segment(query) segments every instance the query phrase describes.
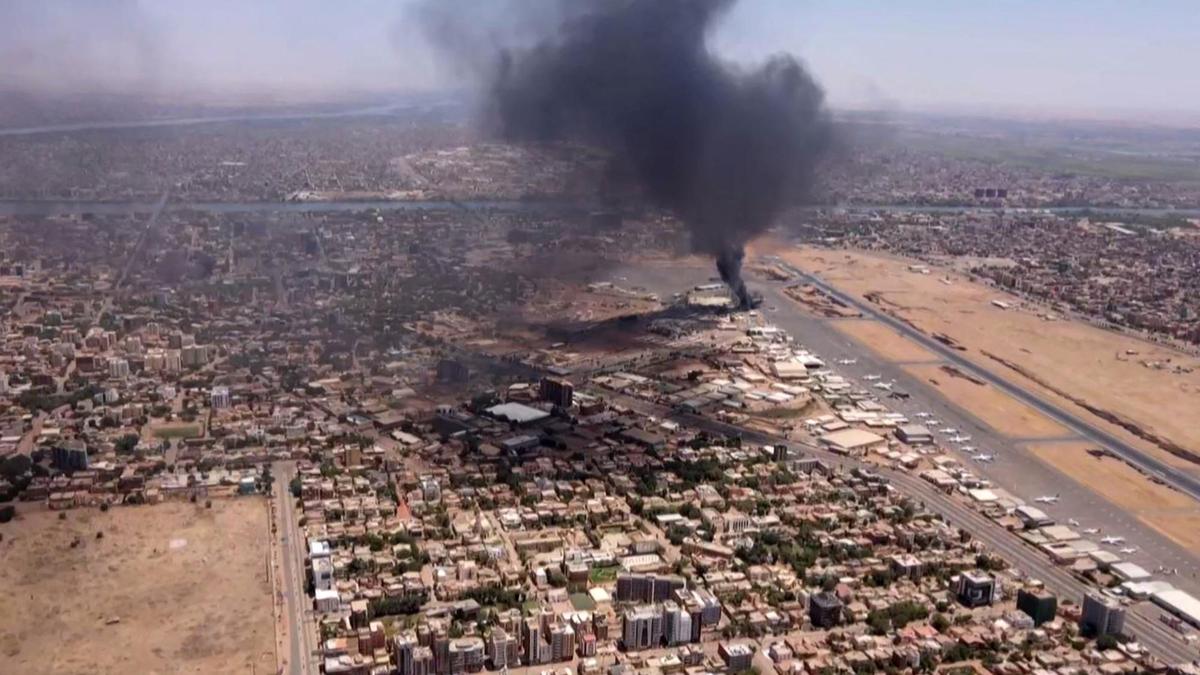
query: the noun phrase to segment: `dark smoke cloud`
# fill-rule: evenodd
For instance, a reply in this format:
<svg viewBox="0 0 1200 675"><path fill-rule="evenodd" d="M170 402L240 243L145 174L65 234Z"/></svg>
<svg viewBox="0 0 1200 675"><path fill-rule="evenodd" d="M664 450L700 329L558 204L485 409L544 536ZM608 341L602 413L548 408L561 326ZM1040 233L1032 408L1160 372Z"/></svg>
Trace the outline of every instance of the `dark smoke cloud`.
<svg viewBox="0 0 1200 675"><path fill-rule="evenodd" d="M744 308L751 302L740 274L745 244L769 228L781 208L808 195L816 163L829 147L830 127L821 89L793 57L779 54L755 69L743 69L716 59L706 42L714 23L734 3L730 0L582 0L553 3L548 15L546 2L534 2L536 22L554 16L554 30L518 44L493 47L470 12L455 12L456 3L442 1L424 18L434 40L468 68L487 63L484 80L489 117L502 137L517 141L581 139L604 147L655 203L673 211L688 225L695 250L714 256L721 274ZM510 24L532 15L513 4Z"/></svg>

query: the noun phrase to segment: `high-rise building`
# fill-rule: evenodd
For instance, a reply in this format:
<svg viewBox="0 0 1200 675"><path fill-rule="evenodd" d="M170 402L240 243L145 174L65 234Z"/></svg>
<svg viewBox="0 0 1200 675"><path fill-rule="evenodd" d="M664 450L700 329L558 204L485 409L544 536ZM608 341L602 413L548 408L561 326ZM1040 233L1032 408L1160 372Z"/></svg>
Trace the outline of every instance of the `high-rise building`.
<svg viewBox="0 0 1200 675"><path fill-rule="evenodd" d="M418 642L415 634L410 631L396 635L393 639L393 655L397 669L398 675L413 675L413 669L414 651L419 648Z"/></svg>
<svg viewBox="0 0 1200 675"><path fill-rule="evenodd" d="M430 645L433 656L433 663L434 671L440 675L445 675L449 673L450 661L450 642L445 626L440 623L433 627L430 638Z"/></svg>
<svg viewBox="0 0 1200 675"><path fill-rule="evenodd" d="M718 647L718 653L725 663L727 671L731 673L739 673L751 670L754 650L749 644L737 643L732 644L721 642Z"/></svg>
<svg viewBox="0 0 1200 675"><path fill-rule="evenodd" d="M121 358L114 358L109 361L109 376L114 379L124 379L130 376L130 368L128 360Z"/></svg>
<svg viewBox="0 0 1200 675"><path fill-rule="evenodd" d="M60 442L51 449L51 461L54 468L64 472L83 471L87 470L89 466L88 449L82 441L72 439Z"/></svg>
<svg viewBox="0 0 1200 675"><path fill-rule="evenodd" d="M1084 599L1080 624L1081 632L1086 635L1096 637L1119 634L1123 632L1125 617L1125 608L1117 601L1106 597L1098 593L1088 593Z"/></svg>
<svg viewBox="0 0 1200 675"><path fill-rule="evenodd" d="M478 637L463 637L450 641L447 648L448 660L448 671L450 675L460 675L467 672L478 672L483 669L485 647L482 639Z"/></svg>
<svg viewBox="0 0 1200 675"><path fill-rule="evenodd" d="M575 649L575 633L571 626L566 624L556 624L550 628L550 661L555 662L570 660L574 657Z"/></svg>
<svg viewBox="0 0 1200 675"><path fill-rule="evenodd" d="M813 595L810 599L809 608L809 616L813 626L823 628L830 628L837 625L841 622L843 605L836 595L827 591Z"/></svg>
<svg viewBox="0 0 1200 675"><path fill-rule="evenodd" d="M524 663L527 665L535 665L541 663L542 647L542 631L540 621L535 617L530 617L525 620L522 642L524 657Z"/></svg>
<svg viewBox="0 0 1200 675"><path fill-rule="evenodd" d="M680 576L662 576L654 574L620 574L617 579L616 600L620 602L654 603L663 602L671 598L675 591L686 587L686 581Z"/></svg>
<svg viewBox="0 0 1200 675"><path fill-rule="evenodd" d="M488 641L488 657L491 661L492 669L499 670L506 668L519 666L519 642L515 636L510 634L502 628L498 627L491 631Z"/></svg>
<svg viewBox="0 0 1200 675"><path fill-rule="evenodd" d="M443 383L465 383L469 381L469 368L463 363L459 361L451 359L441 359L438 363L436 369L436 380Z"/></svg>
<svg viewBox="0 0 1200 675"><path fill-rule="evenodd" d="M674 601L667 601L663 606L663 615L664 633L668 646L673 646L692 642L692 616L687 610Z"/></svg>
<svg viewBox="0 0 1200 675"><path fill-rule="evenodd" d="M208 363L209 359L209 350L207 346L197 345L186 345L180 350L181 358L181 363L184 367L193 368L201 367Z"/></svg>
<svg viewBox="0 0 1200 675"><path fill-rule="evenodd" d="M663 635L663 614L659 607L652 605L643 605L626 610L623 617L622 641L627 652L658 647Z"/></svg>
<svg viewBox="0 0 1200 675"><path fill-rule="evenodd" d="M231 395L228 387L224 386L214 386L210 393L210 404L213 409L225 409L230 407L232 403Z"/></svg>
<svg viewBox="0 0 1200 675"><path fill-rule="evenodd" d="M996 581L994 577L982 572L964 572L958 575L955 587L955 591L958 601L966 607L978 607L992 604L996 594Z"/></svg>
<svg viewBox="0 0 1200 675"><path fill-rule="evenodd" d="M1017 608L1032 618L1036 627L1055 618L1057 607L1057 600L1054 595L1044 590L1028 591L1023 589L1018 592L1017 599Z"/></svg>
<svg viewBox="0 0 1200 675"><path fill-rule="evenodd" d="M568 381L561 379L547 377L542 379L540 383L540 399L551 402L557 407L566 409L571 407L573 402L573 385Z"/></svg>
<svg viewBox="0 0 1200 675"><path fill-rule="evenodd" d="M412 671L410 675L434 675L435 671L433 653L429 646L418 646L413 650L412 661Z"/></svg>

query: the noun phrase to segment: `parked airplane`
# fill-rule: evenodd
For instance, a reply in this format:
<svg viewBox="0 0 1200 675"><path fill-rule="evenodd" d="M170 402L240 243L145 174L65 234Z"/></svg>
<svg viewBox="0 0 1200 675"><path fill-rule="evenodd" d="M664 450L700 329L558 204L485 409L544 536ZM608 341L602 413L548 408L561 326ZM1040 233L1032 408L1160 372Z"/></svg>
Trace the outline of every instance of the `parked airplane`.
<svg viewBox="0 0 1200 675"><path fill-rule="evenodd" d="M857 363L857 360L852 358L845 358L841 359L837 359L837 363L843 365L853 365Z"/></svg>
<svg viewBox="0 0 1200 675"><path fill-rule="evenodd" d="M1050 504L1057 503L1061 497L1057 494L1050 496L1040 496L1034 499L1035 501L1041 503Z"/></svg>
<svg viewBox="0 0 1200 675"><path fill-rule="evenodd" d="M931 416L931 414L927 412L918 412L914 415L919 418L927 418Z"/></svg>
<svg viewBox="0 0 1200 675"><path fill-rule="evenodd" d="M880 380L882 376L877 374L870 374L863 376L863 379L867 381L873 381Z"/></svg>
<svg viewBox="0 0 1200 675"><path fill-rule="evenodd" d="M1120 549L1121 554L1133 554L1140 550L1136 547L1129 547Z"/></svg>
<svg viewBox="0 0 1200 675"><path fill-rule="evenodd" d="M981 462L989 463L994 461L994 456L990 454L977 454L972 456L972 459Z"/></svg>
<svg viewBox="0 0 1200 675"><path fill-rule="evenodd" d="M1100 528L1087 528L1083 530L1084 534L1092 535L1100 533Z"/></svg>
<svg viewBox="0 0 1200 675"><path fill-rule="evenodd" d="M1125 539L1124 537L1116 536L1106 536L1101 539L1101 542L1105 544L1114 545L1124 543Z"/></svg>
<svg viewBox="0 0 1200 675"><path fill-rule="evenodd" d="M886 390L890 390L893 385L889 383L882 382L878 382L873 385L876 389Z"/></svg>
<svg viewBox="0 0 1200 675"><path fill-rule="evenodd" d="M940 433L949 434L954 434L958 433L958 429L951 427L947 427L940 429Z"/></svg>
<svg viewBox="0 0 1200 675"><path fill-rule="evenodd" d="M959 444L971 441L971 436L967 435L963 435L959 434L959 435L952 436L949 440L954 443L959 443Z"/></svg>
<svg viewBox="0 0 1200 675"><path fill-rule="evenodd" d="M1068 523L1070 526L1077 527L1080 525L1079 521L1073 518L1069 518Z"/></svg>
<svg viewBox="0 0 1200 675"><path fill-rule="evenodd" d="M973 453L978 449L974 446L966 445L959 448L964 452Z"/></svg>

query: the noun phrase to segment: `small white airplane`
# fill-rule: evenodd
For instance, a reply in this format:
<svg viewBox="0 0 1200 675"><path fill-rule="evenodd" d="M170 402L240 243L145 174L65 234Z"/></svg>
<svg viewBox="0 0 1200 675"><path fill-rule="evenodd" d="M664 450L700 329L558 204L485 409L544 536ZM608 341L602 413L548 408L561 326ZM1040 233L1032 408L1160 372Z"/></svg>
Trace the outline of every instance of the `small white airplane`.
<svg viewBox="0 0 1200 675"><path fill-rule="evenodd" d="M940 433L947 434L958 434L958 429L951 427L946 427L941 429L940 428Z"/></svg>
<svg viewBox="0 0 1200 675"><path fill-rule="evenodd" d="M1106 536L1101 539L1102 543L1110 545L1115 545L1119 544L1124 543L1125 539L1124 537L1116 536Z"/></svg>
<svg viewBox="0 0 1200 675"><path fill-rule="evenodd" d="M927 412L918 412L914 415L919 418L927 418L931 416L931 414Z"/></svg>
<svg viewBox="0 0 1200 675"><path fill-rule="evenodd" d="M880 382L876 382L873 386L878 389L885 390L890 390L894 386L890 383Z"/></svg>
<svg viewBox="0 0 1200 675"><path fill-rule="evenodd" d="M853 358L845 358L841 359L837 359L837 363L843 365L853 365L857 363L857 360Z"/></svg>
<svg viewBox="0 0 1200 675"><path fill-rule="evenodd" d="M882 376L877 374L870 374L863 376L863 379L867 381L873 381L880 380Z"/></svg>
<svg viewBox="0 0 1200 675"><path fill-rule="evenodd" d="M1133 554L1140 550L1136 547L1129 547L1120 549L1121 554Z"/></svg>
<svg viewBox="0 0 1200 675"><path fill-rule="evenodd" d="M1050 504L1057 503L1061 497L1057 494L1050 496L1051 495L1037 497L1034 501L1039 503Z"/></svg>
<svg viewBox="0 0 1200 675"><path fill-rule="evenodd" d="M1091 535L1098 534L1101 530L1098 528L1093 528L1087 528L1081 531L1085 534Z"/></svg>
<svg viewBox="0 0 1200 675"><path fill-rule="evenodd" d="M965 445L960 448L963 452L974 453L977 449L975 446Z"/></svg>
<svg viewBox="0 0 1200 675"><path fill-rule="evenodd" d="M1070 526L1077 527L1080 525L1079 521L1073 518L1069 518L1068 523Z"/></svg>
<svg viewBox="0 0 1200 675"><path fill-rule="evenodd" d="M988 454L975 454L977 455L972 455L972 459L976 461L987 463L994 461L994 455Z"/></svg>
<svg viewBox="0 0 1200 675"><path fill-rule="evenodd" d="M963 435L959 434L959 435L952 436L949 440L954 443L960 444L971 441L971 436L967 435Z"/></svg>

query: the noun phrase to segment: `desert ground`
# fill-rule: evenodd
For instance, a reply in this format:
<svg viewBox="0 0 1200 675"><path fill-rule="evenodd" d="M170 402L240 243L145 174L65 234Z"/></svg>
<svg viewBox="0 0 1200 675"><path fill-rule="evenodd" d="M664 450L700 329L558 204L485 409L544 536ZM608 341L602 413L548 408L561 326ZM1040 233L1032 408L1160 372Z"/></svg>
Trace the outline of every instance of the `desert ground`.
<svg viewBox="0 0 1200 675"><path fill-rule="evenodd" d="M906 371L938 390L941 395L972 415L1000 434L1013 438L1058 438L1072 434L1069 430L1026 404L987 384L980 384L948 372L938 365L912 365L904 367Z"/></svg>
<svg viewBox="0 0 1200 675"><path fill-rule="evenodd" d="M265 501L257 497L212 500L212 509L186 502L98 510L40 511L27 513L0 527L0 588L8 589L0 617L0 651L5 659L1 671L15 674L136 673L195 673L270 672L275 670L274 625L267 562L270 542Z"/></svg>
<svg viewBox="0 0 1200 675"><path fill-rule="evenodd" d="M1021 386L1085 417L1173 464L1200 473L1200 465L1167 450L1171 444L1200 455L1200 425L1195 424L1196 411L1200 409L1200 367L1182 375L1146 364L1167 363L1192 367L1200 366L1200 359L1163 346L1088 325L1083 321L1041 318L1047 310L968 279L965 275L934 266L930 275L909 272L909 261L881 254L780 245L775 253L800 268L814 273L843 290L861 297L872 295L878 305L927 333L944 333L965 348L965 357ZM1116 415L1161 438L1160 443L1141 438L1085 409L1081 403ZM990 304L993 299L1003 299L1015 306L1007 311Z"/></svg>
<svg viewBox="0 0 1200 675"><path fill-rule="evenodd" d="M838 330L886 359L896 362L928 362L937 361L940 357L882 323L871 319L845 319L832 321L832 325Z"/></svg>
<svg viewBox="0 0 1200 675"><path fill-rule="evenodd" d="M1042 461L1138 517L1141 521L1189 550L1200 550L1200 506L1188 496L1169 487L1155 483L1121 460L1110 457L1096 457L1087 451L1095 445L1084 442L1070 442L1028 444L1028 449Z"/></svg>

